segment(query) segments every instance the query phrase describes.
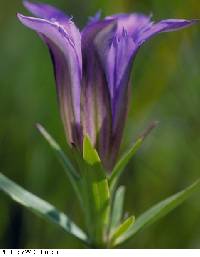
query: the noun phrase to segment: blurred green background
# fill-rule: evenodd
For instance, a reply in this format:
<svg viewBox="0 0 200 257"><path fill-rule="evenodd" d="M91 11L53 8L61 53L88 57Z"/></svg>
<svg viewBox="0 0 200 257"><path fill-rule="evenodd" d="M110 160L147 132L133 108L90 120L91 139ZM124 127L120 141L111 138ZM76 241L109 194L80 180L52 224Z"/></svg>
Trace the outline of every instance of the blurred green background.
<svg viewBox="0 0 200 257"><path fill-rule="evenodd" d="M153 120L160 120L159 125L148 138L141 149L129 165L120 182L127 186L125 205L126 212L132 212L137 216L153 204L185 187L200 176L200 25L177 32L159 35L144 45L137 56L133 70L132 83L132 97L122 150L132 142L136 137ZM65 212L84 228L82 216L71 186L65 176L64 172L46 143L36 130L35 124L40 121L65 148L65 139L63 129L58 110L52 67L47 49L35 33L22 26L16 18L16 12L27 14L20 1L14 0L10 1L0 0L0 160L0 171L29 190L52 203ZM53 225L47 223L15 203L6 196L0 192L0 248L72 248L81 246ZM141 12L154 14L154 19L173 18L200 18L200 5L199 0L179 0L173 1L151 0L118 0L114 1L98 0L49 0L48 3L56 5L72 15L79 26L83 27L88 17L93 15L97 10L101 9L104 16L119 12ZM196 194L188 201L169 215L139 234L123 247L130 248L200 248L200 195Z"/></svg>

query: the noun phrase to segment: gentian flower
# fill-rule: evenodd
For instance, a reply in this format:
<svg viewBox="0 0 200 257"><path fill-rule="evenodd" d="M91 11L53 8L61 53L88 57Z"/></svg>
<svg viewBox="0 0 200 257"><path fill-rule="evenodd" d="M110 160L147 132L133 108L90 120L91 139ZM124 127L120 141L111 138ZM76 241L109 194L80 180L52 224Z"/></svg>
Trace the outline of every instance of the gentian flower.
<svg viewBox="0 0 200 257"><path fill-rule="evenodd" d="M68 142L70 145L75 146L81 151L82 147L83 136L87 134L98 152L104 166L107 170L111 170L115 164L121 141L127 113L127 109L129 97L130 81L130 75L134 58L142 45L149 39L155 35L162 32L168 32L184 28L194 24L197 20L173 19L162 20L155 23L151 21L151 17L136 13L130 14L119 14L107 17L101 21L98 14L88 23L84 29L80 32L70 17L61 11L49 5L38 3L31 3L25 0L24 5L35 17L29 17L18 14L19 20L28 27L36 31L44 41L48 47L52 58L57 88L57 92L61 114Z"/></svg>

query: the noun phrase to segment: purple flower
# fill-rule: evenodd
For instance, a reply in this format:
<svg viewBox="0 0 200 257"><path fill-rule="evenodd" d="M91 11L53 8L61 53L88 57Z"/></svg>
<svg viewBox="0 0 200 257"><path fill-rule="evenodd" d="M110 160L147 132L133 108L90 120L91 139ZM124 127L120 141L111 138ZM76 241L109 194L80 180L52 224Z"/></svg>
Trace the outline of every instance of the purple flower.
<svg viewBox="0 0 200 257"><path fill-rule="evenodd" d="M69 144L76 145L81 151L83 136L86 134L90 137L91 141L96 148L105 167L111 171L116 160L122 137L127 111L130 83L130 77L133 61L140 46L154 35L163 32L168 32L180 29L194 24L197 20L173 19L162 20L156 23L152 22L150 17L140 14L120 14L107 17L103 20L100 20L99 14L92 18L85 28L80 32L70 17L53 7L45 4L35 3L31 3L25 0L24 5L35 17L29 17L18 14L18 17L23 24L36 31L48 46L52 58L57 88L57 92L61 114Z"/></svg>

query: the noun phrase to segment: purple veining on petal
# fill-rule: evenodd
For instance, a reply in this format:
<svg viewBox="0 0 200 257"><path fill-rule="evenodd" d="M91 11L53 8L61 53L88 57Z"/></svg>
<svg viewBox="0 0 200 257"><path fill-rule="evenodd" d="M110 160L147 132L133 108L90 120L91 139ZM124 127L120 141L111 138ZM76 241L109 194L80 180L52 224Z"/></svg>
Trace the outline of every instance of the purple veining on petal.
<svg viewBox="0 0 200 257"><path fill-rule="evenodd" d="M80 122L76 123L78 122L74 119L73 99L72 94L73 96L73 90L71 87L72 82L71 80L71 76L67 61L58 47L49 39L43 36L42 37L43 39L46 43L49 49L51 56L53 64L54 69L54 73L57 86L57 92L60 109L61 114L65 130L69 144L74 144L79 147L81 148L82 138L81 127Z"/></svg>
<svg viewBox="0 0 200 257"><path fill-rule="evenodd" d="M132 38L125 29L118 31L118 24L114 21L99 32L95 39L95 43L98 53L100 59L107 78L108 88L110 93L112 113L112 136L110 152L109 158L110 166L111 168L115 163L121 140L127 112L128 100L128 87L132 63L132 59L133 53L137 50L137 46L134 42Z"/></svg>
<svg viewBox="0 0 200 257"><path fill-rule="evenodd" d="M99 13L93 17L80 33L72 20L63 12L49 5L24 1L24 6L38 18L28 17L19 14L18 17L23 24L36 31L48 46L52 59L56 81L60 110L69 144L72 143L81 150L82 148L82 139L85 134L88 134L94 146L95 146L106 169L111 170L115 164L120 146L127 114L130 84L130 76L134 59L140 47L149 39L158 33L174 31L187 27L197 22L199 20L171 19L163 20L156 23L151 21L151 17L136 13L130 14L121 14L113 15L101 20Z"/></svg>
<svg viewBox="0 0 200 257"><path fill-rule="evenodd" d="M150 16L146 16L139 14L134 14L128 15L124 14L121 14L108 17L104 20L110 20L117 25L115 26L107 26L98 33L95 39L95 44L97 47L100 59L104 68L111 97L112 115L112 126L113 148L111 152L114 152L114 156L110 156L114 163L119 148L124 127L125 119L127 112L129 82L133 60L141 45L143 43L152 36L160 32L166 32L176 30L190 25L194 23L194 21L177 20L165 20L155 24L151 21Z"/></svg>
<svg viewBox="0 0 200 257"><path fill-rule="evenodd" d="M63 109L62 114L62 118L66 120L64 123L76 124L76 126L80 125L80 98L81 90L82 64L81 49L77 49L76 45L80 45L81 38L79 34L79 41L77 40L78 36L76 34L76 43L74 44L73 34L70 34L71 27L68 31L65 29L67 25L71 26L72 21L68 20L68 23L65 24L65 28L57 22L56 23L51 21L39 18L27 17L19 14L18 17L23 24L39 33L42 37L47 39L55 46L51 51L53 54L55 51L55 47L62 53L62 62L59 54L54 54L54 60L58 57L59 61L56 62L64 63L68 70L68 72L64 69L56 75L56 81L62 81L62 83L57 83L57 87L60 105L65 106L65 108L61 107ZM60 92L68 92L71 96L72 99L69 103L69 97L66 97L66 93L63 93L62 98ZM67 126L70 130L68 134L72 135L72 129L69 124ZM70 112L67 110L71 108L72 104L73 115L69 114ZM77 139L69 138L69 141L77 141ZM74 33L79 33L77 29ZM77 53L77 52L79 52L79 57ZM71 116L66 118L65 116ZM60 77L60 79L57 78ZM65 100L68 99L68 101Z"/></svg>
<svg viewBox="0 0 200 257"><path fill-rule="evenodd" d="M132 38L136 38L139 32L145 28L152 24L151 17L152 16L147 16L142 14L136 13L132 13L134 14L119 14L107 17L105 18L108 19L113 19L113 18L117 20L117 25L118 23L117 29L117 33L121 34L124 29L127 31L128 35L134 37Z"/></svg>
<svg viewBox="0 0 200 257"><path fill-rule="evenodd" d="M65 36L73 46L77 54L77 56L81 69L82 65L81 48L81 43L80 32L72 21L72 19L63 12L56 8L50 5L38 3L33 3L27 0L23 2L25 7L34 15L45 20L47 20L53 25L58 28L59 32Z"/></svg>
<svg viewBox="0 0 200 257"><path fill-rule="evenodd" d="M139 46L134 39L137 38L140 31L151 24L150 17L138 14L132 14L130 15L122 14L111 16L106 18L106 20L114 19L115 26L107 27L101 30L97 36L95 42L96 43L101 60L105 69L111 96L111 98L114 101L116 93L120 90L119 85L121 85L121 80L123 76L127 69L131 59L136 52Z"/></svg>
<svg viewBox="0 0 200 257"><path fill-rule="evenodd" d="M110 97L109 90L107 86L106 77L97 53L96 47L94 44L94 39L100 30L109 24L110 24L110 21L100 21L86 26L82 33L82 45L83 67L82 95L82 123L84 132L82 133L87 133L92 141L93 145L97 148L101 159L105 167L109 170L110 166L108 155L110 149L111 141L111 133L112 121L111 112Z"/></svg>

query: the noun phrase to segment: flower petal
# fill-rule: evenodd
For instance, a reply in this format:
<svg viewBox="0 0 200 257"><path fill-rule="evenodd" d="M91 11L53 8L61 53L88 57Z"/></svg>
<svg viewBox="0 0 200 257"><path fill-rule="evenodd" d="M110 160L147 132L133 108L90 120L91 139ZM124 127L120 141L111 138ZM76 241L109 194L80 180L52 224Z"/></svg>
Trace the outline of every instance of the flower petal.
<svg viewBox="0 0 200 257"><path fill-rule="evenodd" d="M147 28L140 32L137 43L140 44L144 43L145 41L149 39L153 36L159 33L164 32L170 32L179 30L188 27L200 21L196 19L191 20L179 19L168 19L166 20L161 20L161 21L156 23L152 23L151 26L147 27Z"/></svg>
<svg viewBox="0 0 200 257"><path fill-rule="evenodd" d="M118 103L117 99L123 94L122 90L127 90L128 82L130 74L132 61L133 57L136 53L139 47L136 40L141 31L150 26L152 23L149 16L145 16L140 14L133 14L129 15L125 14L119 14L112 16L108 17L104 20L111 20L112 24L106 27L100 31L96 37L95 42L98 52L101 61L105 70L110 92L112 104L112 108L114 123L115 123L116 110ZM116 124L113 126L116 127Z"/></svg>
<svg viewBox="0 0 200 257"><path fill-rule="evenodd" d="M127 34L133 38L134 39L136 39L138 35L142 30L147 28L152 24L151 17L152 16L148 16L138 13L134 13L132 14L119 14L107 17L106 16L106 20L113 19L115 19L117 22L117 29L116 33L120 35L121 34L122 34L124 29L126 30Z"/></svg>
<svg viewBox="0 0 200 257"><path fill-rule="evenodd" d="M29 1L25 0L23 3L27 10L28 10L34 15L41 18L49 20L57 20L65 22L67 18L68 20L69 18L63 11L59 10L56 8L52 6L47 4L37 3L33 3Z"/></svg>
<svg viewBox="0 0 200 257"><path fill-rule="evenodd" d="M143 15L136 14L134 15L120 15L108 17L102 21L98 21L88 25L82 32L82 49L86 49L85 52L92 48L96 54L95 58L100 60L100 66L106 79L105 83L109 94L111 110L112 130L110 136L112 142L109 146L109 157L104 154L109 162L108 166L112 167L116 159L119 148L120 145L126 117L128 98L128 87L131 70L133 55L137 51L138 47L133 39L133 35L136 36L140 28L145 26L149 22L150 18ZM120 24L119 19L123 21Z"/></svg>
<svg viewBox="0 0 200 257"><path fill-rule="evenodd" d="M102 30L98 33L94 41L98 52L98 54L106 75L107 84L109 89L111 102L112 118L112 133L111 138L112 144L110 147L110 154L109 158L110 160L111 166L115 163L120 145L126 117L128 104L128 88L131 70L132 64L132 59L133 53L137 50L137 46L134 42L132 38L128 35L127 31L123 30L121 34L118 34L116 21Z"/></svg>
<svg viewBox="0 0 200 257"><path fill-rule="evenodd" d="M100 21L87 25L86 27L82 32L82 45L83 67L82 95L82 122L84 134L88 134L93 144L96 148L104 165L108 169L110 169L109 157L110 153L111 137L111 130L112 126L111 111L110 96L109 91L107 86L107 82L104 70L98 56L96 48L94 44L94 39L99 31L103 28L108 24L110 24L110 21Z"/></svg>
<svg viewBox="0 0 200 257"><path fill-rule="evenodd" d="M94 41L96 46L99 57L105 72L111 99L112 115L112 142L113 142L111 151L113 154L110 159L114 162L119 148L127 112L129 83L133 60L139 48L147 39L160 32L166 32L180 29L186 27L195 23L197 21L177 20L165 20L154 24L151 20L151 17L139 14L133 14L129 15L125 14L120 14L108 17L104 20L111 20L111 24L101 29L97 34Z"/></svg>
<svg viewBox="0 0 200 257"><path fill-rule="evenodd" d="M23 24L39 33L41 37L45 40L50 50L52 57L54 66L57 88L58 95L62 118L64 123L69 143L73 143L81 145L80 131L80 100L81 88L82 64L81 49L78 47L81 43L81 39L80 34L75 26L70 19L66 20L65 26L59 23L59 21L55 21L38 18L28 17L18 14L18 17ZM76 35L74 38L74 34Z"/></svg>
<svg viewBox="0 0 200 257"><path fill-rule="evenodd" d="M108 17L104 20L110 20L117 25L113 28L112 25L106 27L101 30L96 37L95 41L98 51L101 60L105 69L106 74L109 86L112 100L113 100L118 89L124 73L129 66L130 60L133 58L141 44L154 35L161 32L168 32L180 29L194 24L198 20L188 20L174 19L164 20L154 24L151 20L150 16L146 16L139 14L120 14Z"/></svg>
<svg viewBox="0 0 200 257"><path fill-rule="evenodd" d="M34 15L37 17L41 18L50 22L56 26L56 24L61 33L63 30L63 33L68 34L68 36L73 42L76 51L78 56L79 61L81 67L81 58L82 60L81 53L81 42L80 33L79 31L74 24L69 16L68 16L62 11L48 4L34 3L26 0L23 2L25 7Z"/></svg>

